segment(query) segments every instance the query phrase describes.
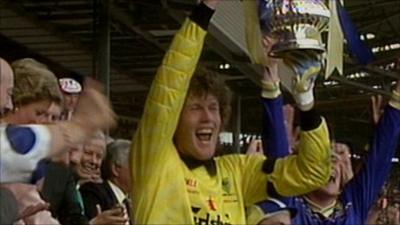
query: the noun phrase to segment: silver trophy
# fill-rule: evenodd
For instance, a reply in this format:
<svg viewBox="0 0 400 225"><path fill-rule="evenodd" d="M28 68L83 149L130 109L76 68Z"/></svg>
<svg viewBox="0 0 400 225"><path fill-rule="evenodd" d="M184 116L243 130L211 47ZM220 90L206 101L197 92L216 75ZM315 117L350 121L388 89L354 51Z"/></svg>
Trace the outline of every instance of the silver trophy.
<svg viewBox="0 0 400 225"><path fill-rule="evenodd" d="M276 38L278 41L272 48L270 55L276 57L283 57L283 53L287 53L287 51L300 50L313 50L317 53L322 53L325 51L325 47L322 41L321 33L327 28L330 16L330 12L323 0L258 0L259 2L258 7L261 30L264 35Z"/></svg>

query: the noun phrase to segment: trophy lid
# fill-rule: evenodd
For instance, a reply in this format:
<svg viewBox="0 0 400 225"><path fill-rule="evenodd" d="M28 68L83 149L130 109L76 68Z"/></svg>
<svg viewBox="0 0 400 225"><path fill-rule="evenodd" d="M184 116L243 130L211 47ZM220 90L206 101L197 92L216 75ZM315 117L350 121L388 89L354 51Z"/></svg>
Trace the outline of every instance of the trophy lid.
<svg viewBox="0 0 400 225"><path fill-rule="evenodd" d="M316 27L317 29L322 31L328 24L330 16L330 12L327 6L325 5L323 0L259 0L258 5L258 9L261 28L264 34L274 36L272 33L278 30L283 29L283 27L290 25L295 26L301 24L308 24Z"/></svg>

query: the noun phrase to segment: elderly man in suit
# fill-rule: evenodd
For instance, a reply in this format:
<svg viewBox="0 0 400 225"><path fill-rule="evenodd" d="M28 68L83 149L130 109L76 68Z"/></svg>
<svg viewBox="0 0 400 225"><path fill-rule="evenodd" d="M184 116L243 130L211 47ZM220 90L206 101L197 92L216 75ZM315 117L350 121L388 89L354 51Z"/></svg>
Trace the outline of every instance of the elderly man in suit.
<svg viewBox="0 0 400 225"><path fill-rule="evenodd" d="M101 166L103 181L102 183L93 183L93 182L84 184L80 189L85 207L85 215L90 219L94 217L98 214L99 208L102 211L111 209L120 208L123 215L127 220L126 222L130 221L129 218L129 199L127 194L131 187L130 172L128 163L131 141L119 139L108 144L106 156Z"/></svg>

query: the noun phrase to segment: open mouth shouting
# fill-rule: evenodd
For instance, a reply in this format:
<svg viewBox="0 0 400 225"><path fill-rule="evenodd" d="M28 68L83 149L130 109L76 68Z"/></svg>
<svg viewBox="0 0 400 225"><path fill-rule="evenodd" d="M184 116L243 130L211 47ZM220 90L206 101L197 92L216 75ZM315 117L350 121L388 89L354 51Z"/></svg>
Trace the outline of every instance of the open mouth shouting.
<svg viewBox="0 0 400 225"><path fill-rule="evenodd" d="M205 144L209 144L211 141L211 140L213 133L213 129L211 128L202 128L198 130L197 130L195 134L197 138L201 143Z"/></svg>

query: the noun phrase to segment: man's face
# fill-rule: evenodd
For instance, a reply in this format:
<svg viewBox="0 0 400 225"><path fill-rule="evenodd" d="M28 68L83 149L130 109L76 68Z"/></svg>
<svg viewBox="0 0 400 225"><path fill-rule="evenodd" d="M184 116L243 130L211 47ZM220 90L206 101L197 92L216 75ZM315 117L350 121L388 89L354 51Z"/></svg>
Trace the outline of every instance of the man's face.
<svg viewBox="0 0 400 225"><path fill-rule="evenodd" d="M106 147L105 140L101 138L95 138L86 143L83 147L83 149L80 162L79 163L76 168L76 171L79 177L83 179L86 179L93 176L97 176L100 175L100 169L102 160L104 157Z"/></svg>
<svg viewBox="0 0 400 225"><path fill-rule="evenodd" d="M352 164L351 159L351 152L349 146L346 144L338 142L335 143L334 144L334 149L336 154L338 158L340 163L340 167L342 168L342 178L345 180L342 180L344 186L353 176Z"/></svg>
<svg viewBox="0 0 400 225"><path fill-rule="evenodd" d="M215 153L218 140L218 136L221 128L221 121L219 105L218 101L216 97L210 94L202 96L197 96L189 95L182 111L174 139L177 150L184 156L199 160L207 160L213 157Z"/></svg>
<svg viewBox="0 0 400 225"><path fill-rule="evenodd" d="M289 211L285 210L284 210L261 221L258 225L291 225L291 219Z"/></svg>
<svg viewBox="0 0 400 225"><path fill-rule="evenodd" d="M129 165L127 162L126 164L122 165L115 165L116 169L116 170L118 173L116 179L117 179L121 189L126 193L127 193L130 191L131 187L131 175Z"/></svg>
<svg viewBox="0 0 400 225"><path fill-rule="evenodd" d="M8 63L1 59L0 60L0 115L7 111L9 111L13 109L12 95L14 84L14 77L13 72L11 68Z"/></svg>
<svg viewBox="0 0 400 225"><path fill-rule="evenodd" d="M335 156L336 156L334 162L333 161L334 169L332 175L329 182L325 187L321 189L322 192L331 196L337 196L340 194L341 190L346 183L353 177L352 167L350 157L350 151L349 147L345 144L341 143L334 143L333 145Z"/></svg>
<svg viewBox="0 0 400 225"><path fill-rule="evenodd" d="M75 107L76 108L79 98L79 94L70 94L64 93L63 95L65 103L65 108L69 111L74 111Z"/></svg>
<svg viewBox="0 0 400 225"><path fill-rule="evenodd" d="M339 165L340 164L336 162L335 161L333 170L329 181L328 184L319 190L316 191L319 192L324 195L328 195L332 197L336 197L340 194L341 188L341 169Z"/></svg>

